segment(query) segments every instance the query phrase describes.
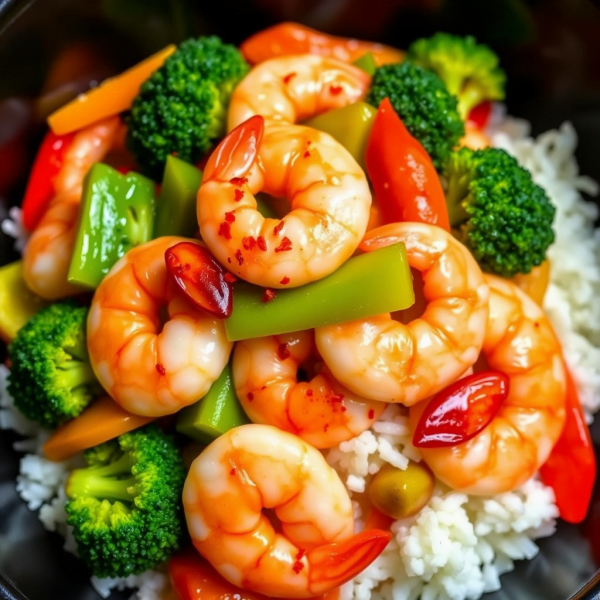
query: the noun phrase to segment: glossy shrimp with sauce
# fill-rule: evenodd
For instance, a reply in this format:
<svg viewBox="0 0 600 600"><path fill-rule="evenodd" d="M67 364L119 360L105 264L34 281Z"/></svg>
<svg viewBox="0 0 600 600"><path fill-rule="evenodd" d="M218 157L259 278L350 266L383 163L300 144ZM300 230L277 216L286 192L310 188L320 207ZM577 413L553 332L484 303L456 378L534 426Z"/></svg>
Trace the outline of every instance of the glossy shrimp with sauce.
<svg viewBox="0 0 600 600"><path fill-rule="evenodd" d="M550 323L540 307L512 282L490 275L485 276L490 289L489 312L482 349L482 353L489 368L504 372L509 377L509 393L499 412L483 431L469 441L452 447L419 449L423 458L438 478L453 488L470 494L493 495L515 489L532 477L545 462L562 432L566 416L566 379L561 348ZM423 402L410 409L410 423L414 428L427 404Z"/></svg>
<svg viewBox="0 0 600 600"><path fill-rule="evenodd" d="M267 425L250 424L231 429L208 446L192 464L183 489L183 504L189 531L196 549L229 581L242 588L277 597L305 598L317 595L340 586L366 568L383 550L391 537L391 533L375 530L353 535L353 509L348 493L336 472L328 465L320 452L296 436ZM273 511L278 531L264 510Z"/></svg>
<svg viewBox="0 0 600 600"><path fill-rule="evenodd" d="M93 164L102 160L109 151L117 135L120 121L117 116L99 122L84 129L77 133L65 155L64 164L54 181L54 186L57 192L39 223L29 239L23 254L23 276L29 288L43 298L54 300L78 293L81 289L67 281L67 277L76 236L76 229L84 177Z"/></svg>
<svg viewBox="0 0 600 600"><path fill-rule="evenodd" d="M265 126L263 118L255 115L235 129L221 143L208 160L197 198L197 212L202 238L220 263L242 279L269 288L296 287L319 279L333 272L353 254L365 232L369 216L371 196L365 174L347 150L329 135L307 127L288 124ZM263 217L257 209L255 196L260 190L276 198L288 198L291 203L291 211L281 220Z"/></svg>
<svg viewBox="0 0 600 600"><path fill-rule="evenodd" d="M168 275L165 260L166 250L184 239L175 237L161 237L132 249L115 264L99 285L93 297L87 324L87 340L91 363L97 378L114 400L130 412L146 416L160 416L174 413L202 397L221 373L228 360L232 347L226 336L223 321L210 316L186 297Z"/></svg>
<svg viewBox="0 0 600 600"><path fill-rule="evenodd" d="M432 395L454 381L476 362L482 347L485 325L488 314L488 288L481 270L468 250L445 230L425 223L393 223L368 232L360 247L368 251L399 242L405 243L409 265L421 273L426 306L423 314L406 325L394 320L389 313L360 320L315 329L316 344L323 359L335 378L354 392L375 400L412 405Z"/></svg>
<svg viewBox="0 0 600 600"><path fill-rule="evenodd" d="M317 448L328 448L357 436L370 427L381 415L387 405L381 402L367 400L356 395L336 381L325 366L308 381L298 381L298 371L304 365L317 359L314 344L314 335L311 330L277 336L271 336L241 341L236 344L233 357L233 377L237 395L246 413L253 422L272 425L295 434Z"/></svg>

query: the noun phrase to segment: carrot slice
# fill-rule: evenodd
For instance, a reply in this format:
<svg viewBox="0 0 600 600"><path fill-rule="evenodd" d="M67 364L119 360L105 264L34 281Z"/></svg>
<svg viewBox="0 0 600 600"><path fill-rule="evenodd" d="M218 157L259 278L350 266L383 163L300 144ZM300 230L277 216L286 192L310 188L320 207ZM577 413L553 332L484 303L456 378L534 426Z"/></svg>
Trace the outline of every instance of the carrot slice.
<svg viewBox="0 0 600 600"><path fill-rule="evenodd" d="M51 461L62 461L83 450L105 442L127 432L138 428L150 422L153 418L133 414L126 411L109 397L104 397L97 400L76 418L63 425L53 433L43 446L44 455Z"/></svg>
<svg viewBox="0 0 600 600"><path fill-rule="evenodd" d="M55 134L65 134L82 128L104 118L118 114L129 109L141 86L165 61L176 49L176 45L170 45L146 59L118 76L106 80L98 87L78 97L55 112L48 117L48 124Z"/></svg>

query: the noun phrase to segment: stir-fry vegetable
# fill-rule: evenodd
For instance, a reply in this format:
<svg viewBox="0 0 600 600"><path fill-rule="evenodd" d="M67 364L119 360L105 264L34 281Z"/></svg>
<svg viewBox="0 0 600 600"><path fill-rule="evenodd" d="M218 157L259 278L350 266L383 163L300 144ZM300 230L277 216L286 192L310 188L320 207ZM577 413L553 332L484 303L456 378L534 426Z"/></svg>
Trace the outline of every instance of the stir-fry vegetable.
<svg viewBox="0 0 600 600"><path fill-rule="evenodd" d="M74 136L70 133L58 135L50 130L46 135L39 149L29 178L22 205L22 214L23 224L28 231L33 231L41 219L47 208L50 201L55 194L54 179L62 168L65 155L71 144Z"/></svg>
<svg viewBox="0 0 600 600"><path fill-rule="evenodd" d="M218 379L214 382L205 396L197 403L182 410L179 414L177 424L177 430L187 436L207 444L234 427L245 424L249 422L237 397L232 379L231 366L227 365Z"/></svg>
<svg viewBox="0 0 600 600"><path fill-rule="evenodd" d="M547 249L554 240L554 233L552 227L555 211L544 190L533 182L530 172L520 166L517 160L501 149L491 148L475 151L463 148L452 154L445 168L445 175L448 182L446 197L451 227L455 236L469 248L483 270L505 277L511 277L519 273L529 273L533 267L539 265L544 261Z"/></svg>
<svg viewBox="0 0 600 600"><path fill-rule="evenodd" d="M31 292L24 282L22 274L22 262L18 261L4 266L0 267L0 339L8 343L16 337L17 333L39 310L47 304L43 299Z"/></svg>
<svg viewBox="0 0 600 600"><path fill-rule="evenodd" d="M60 135L80 129L100 120L120 113L129 109L143 82L147 80L153 72L163 65L167 57L175 52L175 46L170 45L118 76L107 80L98 87L93 89L64 106L48 117L48 123L54 133Z"/></svg>
<svg viewBox="0 0 600 600"><path fill-rule="evenodd" d="M43 453L50 461L62 461L84 450L103 443L149 423L153 418L133 414L126 411L109 397L105 396L96 400L78 416L55 430L45 443L43 447Z"/></svg>
<svg viewBox="0 0 600 600"><path fill-rule="evenodd" d="M181 496L185 472L179 451L171 437L151 425L123 435L117 439L87 450L84 455L88 468L73 470L66 484L68 524L72 526L78 554L97 577L120 577L142 572L163 562L179 548L184 530Z"/></svg>
<svg viewBox="0 0 600 600"><path fill-rule="evenodd" d="M217 36L186 40L142 86L132 105L128 123L127 144L143 171L156 179L161 177L168 154L173 154L185 161L195 163L210 149L216 139L225 133L226 111L232 90L249 68L238 50L233 46L224 44Z"/></svg>
<svg viewBox="0 0 600 600"><path fill-rule="evenodd" d="M472 36L463 37L444 33L437 33L431 37L419 39L412 43L408 49L407 58L420 66L435 72L445 84L449 92L458 98L458 110L465 120L472 109L479 104L485 101L504 99L505 74L499 66L498 56L486 45L478 44Z"/></svg>
<svg viewBox="0 0 600 600"><path fill-rule="evenodd" d="M157 202L154 232L154 237L173 235L187 237L192 237L198 228L196 213L196 197L202 178L202 172L192 165L171 155L167 157L160 195Z"/></svg>
<svg viewBox="0 0 600 600"><path fill-rule="evenodd" d="M362 69L368 74L372 76L375 72L377 68L377 63L372 53L368 51L367 53L355 60L352 64Z"/></svg>
<svg viewBox="0 0 600 600"><path fill-rule="evenodd" d="M267 290L241 282L235 283L232 314L225 322L227 337L233 341L303 330L408 308L415 301L411 276L403 244L395 244L372 252L351 258L330 276L303 286L288 290Z"/></svg>
<svg viewBox="0 0 600 600"><path fill-rule="evenodd" d="M417 424L413 437L413 444L417 447L435 448L460 444L470 440L489 424L499 411L508 394L509 388L508 376L498 371L488 371L474 374L460 379L435 395L428 403Z"/></svg>
<svg viewBox="0 0 600 600"><path fill-rule="evenodd" d="M453 149L465 133L463 122L458 112L456 97L449 93L442 81L433 73L407 61L401 64L389 65L378 68L373 78L367 101L375 106L379 106L383 99L387 97L408 130L424 147L437 169L441 169Z"/></svg>
<svg viewBox="0 0 600 600"><path fill-rule="evenodd" d="M69 282L90 288L95 288L117 260L133 247L150 240L152 236L154 217L154 184L143 176L133 173L122 175L110 167L98 162L92 167L85 180L76 239L68 275Z"/></svg>
<svg viewBox="0 0 600 600"><path fill-rule="evenodd" d="M540 469L542 480L554 490L561 518L570 523L579 523L584 520L588 510L596 478L597 468L593 443L581 406L576 385L570 372L566 367L567 381L566 402L567 416L563 432L545 464Z"/></svg>
<svg viewBox="0 0 600 600"><path fill-rule="evenodd" d="M385 223L410 221L434 224L450 231L444 194L439 178L430 158L421 145L408 131L386 98L381 103L369 139L366 154L367 170Z"/></svg>
<svg viewBox="0 0 600 600"><path fill-rule="evenodd" d="M8 391L14 399L15 406L28 418L48 428L53 428L66 420L77 416L101 390L91 367L86 342L86 322L88 309L77 305L73 300L53 304L41 310L26 323L8 349L12 363L9 378Z"/></svg>

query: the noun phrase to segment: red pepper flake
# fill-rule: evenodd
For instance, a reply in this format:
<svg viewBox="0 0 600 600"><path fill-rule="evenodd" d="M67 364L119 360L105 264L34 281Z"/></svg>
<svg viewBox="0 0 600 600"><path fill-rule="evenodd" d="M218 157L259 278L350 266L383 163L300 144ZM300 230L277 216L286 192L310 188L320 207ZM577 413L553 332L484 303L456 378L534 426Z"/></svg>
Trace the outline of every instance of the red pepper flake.
<svg viewBox="0 0 600 600"><path fill-rule="evenodd" d="M235 215L230 211L226 212L225 213L225 221L229 223L233 223L235 220Z"/></svg>
<svg viewBox="0 0 600 600"><path fill-rule="evenodd" d="M232 238L231 232L231 228L230 223L229 223L225 221L221 223L218 231L218 235L223 237L228 240Z"/></svg>
<svg viewBox="0 0 600 600"><path fill-rule="evenodd" d="M234 201L239 202L244 196L244 191L240 189L235 189L234 192Z"/></svg>
<svg viewBox="0 0 600 600"><path fill-rule="evenodd" d="M308 389L306 390L306 394L308 397L312 397L313 395L313 391L312 389Z"/></svg>
<svg viewBox="0 0 600 600"><path fill-rule="evenodd" d="M290 356L290 352L287 346L287 343L282 343L278 346L278 350L277 350L280 360L285 360Z"/></svg>
<svg viewBox="0 0 600 600"><path fill-rule="evenodd" d="M307 158L311 156L310 152L307 149L302 157Z"/></svg>
<svg viewBox="0 0 600 600"><path fill-rule="evenodd" d="M236 473L236 469L234 466L230 471L230 475L234 476Z"/></svg>
<svg viewBox="0 0 600 600"><path fill-rule="evenodd" d="M157 363L156 365L156 369L158 373L162 376L164 376L166 373L165 367L160 363Z"/></svg>
<svg viewBox="0 0 600 600"><path fill-rule="evenodd" d="M252 402L254 398L254 396L252 392L248 392L247 395L247 397L248 401Z"/></svg>
<svg viewBox="0 0 600 600"><path fill-rule="evenodd" d="M342 405L340 409L342 413L343 412L346 412L347 408L346 407Z"/></svg>
<svg viewBox="0 0 600 600"><path fill-rule="evenodd" d="M247 236L242 239L242 244L245 250L251 250L257 244L256 239L252 236Z"/></svg>
<svg viewBox="0 0 600 600"><path fill-rule="evenodd" d="M301 560L306 554L306 550L301 548L300 548L295 558L298 560Z"/></svg>
<svg viewBox="0 0 600 600"><path fill-rule="evenodd" d="M323 428L323 431L326 433L328 431L329 425L330 424L325 424Z"/></svg>
<svg viewBox="0 0 600 600"><path fill-rule="evenodd" d="M284 76L283 78L283 82L286 84L288 84L292 78L296 76L298 74L295 72L290 72L290 73Z"/></svg>
<svg viewBox="0 0 600 600"><path fill-rule="evenodd" d="M368 412L368 417L369 419L373 419L374 417L374 409L370 409Z"/></svg>
<svg viewBox="0 0 600 600"><path fill-rule="evenodd" d="M263 385L261 388L262 392L263 391L268 387L265 385Z"/></svg>
<svg viewBox="0 0 600 600"><path fill-rule="evenodd" d="M245 184L248 182L248 178L244 177L233 177L230 181L231 184L240 186Z"/></svg>
<svg viewBox="0 0 600 600"><path fill-rule="evenodd" d="M330 88L330 93L333 95L338 95L343 91L343 87L340 85L331 85Z"/></svg>
<svg viewBox="0 0 600 600"><path fill-rule="evenodd" d="M230 265L231 263L232 262L230 257L228 257L227 260Z"/></svg>
<svg viewBox="0 0 600 600"><path fill-rule="evenodd" d="M243 264L244 260L244 258L240 249L238 249L235 254L234 256L240 266Z"/></svg>
<svg viewBox="0 0 600 600"><path fill-rule="evenodd" d="M275 253L279 252L290 251L292 248L292 243L290 239L286 236L284 237L283 237L281 242L278 247L275 248Z"/></svg>
<svg viewBox="0 0 600 600"><path fill-rule="evenodd" d="M265 303L270 301L275 298L276 294L275 290L267 288L264 291L262 298L262 302Z"/></svg>
<svg viewBox="0 0 600 600"><path fill-rule="evenodd" d="M280 282L280 284L285 285L286 285L290 282L290 278L288 276L284 276L284 277Z"/></svg>
<svg viewBox="0 0 600 600"><path fill-rule="evenodd" d="M238 280L237 279L232 273L228 272L226 272L224 276L224 280L229 283L234 283Z"/></svg>
<svg viewBox="0 0 600 600"><path fill-rule="evenodd" d="M295 562L292 567L295 573L298 574L303 570L304 566L304 564L299 560Z"/></svg>
<svg viewBox="0 0 600 600"><path fill-rule="evenodd" d="M331 401L334 403L342 402L344 398L345 397L341 394L337 394L333 393L331 396Z"/></svg>
<svg viewBox="0 0 600 600"><path fill-rule="evenodd" d="M282 220L274 227L273 232L274 235L278 235L281 231L284 226L285 222L286 221Z"/></svg>
<svg viewBox="0 0 600 600"><path fill-rule="evenodd" d="M312 143L311 140L307 140L307 146L311 144Z"/></svg>
<svg viewBox="0 0 600 600"><path fill-rule="evenodd" d="M260 250L265 251L267 250L267 247L266 242L263 236L258 236L258 238L256 240L257 245Z"/></svg>

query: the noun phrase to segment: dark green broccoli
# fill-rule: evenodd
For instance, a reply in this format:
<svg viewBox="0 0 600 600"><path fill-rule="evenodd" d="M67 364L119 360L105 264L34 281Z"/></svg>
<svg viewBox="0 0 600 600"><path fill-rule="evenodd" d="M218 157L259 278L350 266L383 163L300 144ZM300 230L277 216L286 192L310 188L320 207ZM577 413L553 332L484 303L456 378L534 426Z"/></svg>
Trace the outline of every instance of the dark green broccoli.
<svg viewBox="0 0 600 600"><path fill-rule="evenodd" d="M519 273L526 273L543 262L548 246L555 240L552 226L555 210L543 189L533 182L530 172L520 166L517 161L503 150L492 148L474 151L466 147L453 153L445 168L448 187L446 197L450 222L454 235L469 248L483 270L505 277L511 277Z"/></svg>
<svg viewBox="0 0 600 600"><path fill-rule="evenodd" d="M225 132L227 107L234 87L249 70L249 66L234 46L225 44L216 36L186 40L142 86L132 105L130 114L127 120L128 127L127 144L142 170L156 180L161 178L167 155L176 154L180 159L193 163L200 159Z"/></svg>
<svg viewBox="0 0 600 600"><path fill-rule="evenodd" d="M473 107L486 100L504 100L505 73L499 66L498 56L486 45L480 44L471 36L464 37L443 33L438 33L429 38L423 38L412 43L408 50L407 57L412 62L437 74L445 84L449 92L458 98L458 108L463 120L467 117Z"/></svg>
<svg viewBox="0 0 600 600"><path fill-rule="evenodd" d="M83 455L89 467L73 471L66 483L68 525L73 526L73 533L78 546L78 554L97 577L120 577L140 573L161 563L179 548L185 530L181 500L185 471L179 451L172 438L153 425L120 436L116 439L86 451Z"/></svg>
<svg viewBox="0 0 600 600"><path fill-rule="evenodd" d="M43 308L22 327L9 347L9 353L12 364L10 372L8 390L14 399L15 406L28 418L47 428L54 428L64 421L77 416L95 396L103 392L90 365L86 342L86 323L88 308L80 306L75 301L66 301Z"/></svg>
<svg viewBox="0 0 600 600"><path fill-rule="evenodd" d="M366 100L376 107L386 96L409 131L424 147L430 156L436 168L440 169L464 133L464 124L457 110L457 99L448 92L444 84L435 74L409 62L381 66L376 71Z"/></svg>

